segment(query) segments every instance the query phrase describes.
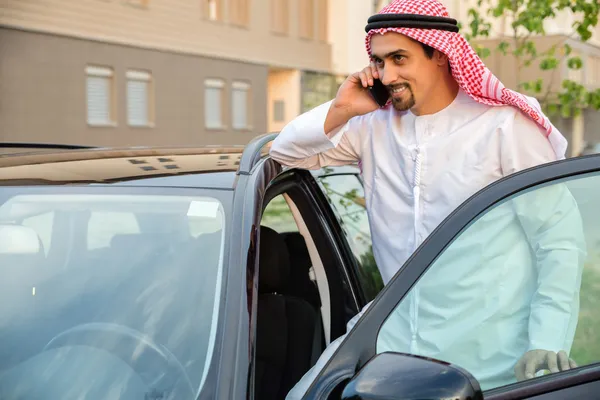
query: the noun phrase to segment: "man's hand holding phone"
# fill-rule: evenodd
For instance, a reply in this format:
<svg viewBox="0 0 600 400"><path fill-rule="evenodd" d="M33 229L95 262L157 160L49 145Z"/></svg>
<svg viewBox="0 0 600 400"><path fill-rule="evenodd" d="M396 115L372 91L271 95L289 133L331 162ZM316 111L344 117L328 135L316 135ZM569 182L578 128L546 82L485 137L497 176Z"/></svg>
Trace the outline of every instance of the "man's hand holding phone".
<svg viewBox="0 0 600 400"><path fill-rule="evenodd" d="M342 83L332 104L326 119L324 128L326 133L330 133L336 128L344 124L353 117L366 114L377 110L380 106L370 92L369 88L373 88L379 78L379 74L375 65L372 63L362 70L351 75ZM387 91L384 86L383 89Z"/></svg>

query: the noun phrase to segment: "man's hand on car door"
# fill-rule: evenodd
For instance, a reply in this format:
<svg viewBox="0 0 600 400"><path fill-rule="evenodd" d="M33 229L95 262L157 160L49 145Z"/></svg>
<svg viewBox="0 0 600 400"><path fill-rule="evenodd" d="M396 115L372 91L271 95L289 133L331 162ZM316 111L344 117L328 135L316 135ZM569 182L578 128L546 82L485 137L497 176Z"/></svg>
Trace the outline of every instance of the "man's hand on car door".
<svg viewBox="0 0 600 400"><path fill-rule="evenodd" d="M569 370L578 367L574 360L570 359L565 351L558 352L558 354L552 351L542 350L533 350L526 353L517 363L514 370L517 380L520 381L533 378L538 371L548 370L552 373Z"/></svg>

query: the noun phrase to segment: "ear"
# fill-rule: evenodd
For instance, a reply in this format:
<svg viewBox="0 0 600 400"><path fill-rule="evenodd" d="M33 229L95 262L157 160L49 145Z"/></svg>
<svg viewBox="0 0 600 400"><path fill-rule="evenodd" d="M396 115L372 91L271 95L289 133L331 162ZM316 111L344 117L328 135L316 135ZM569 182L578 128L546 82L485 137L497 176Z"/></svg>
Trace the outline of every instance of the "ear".
<svg viewBox="0 0 600 400"><path fill-rule="evenodd" d="M443 53L437 50L435 50L434 55L434 60L439 67L445 67L447 66L449 61L447 56Z"/></svg>

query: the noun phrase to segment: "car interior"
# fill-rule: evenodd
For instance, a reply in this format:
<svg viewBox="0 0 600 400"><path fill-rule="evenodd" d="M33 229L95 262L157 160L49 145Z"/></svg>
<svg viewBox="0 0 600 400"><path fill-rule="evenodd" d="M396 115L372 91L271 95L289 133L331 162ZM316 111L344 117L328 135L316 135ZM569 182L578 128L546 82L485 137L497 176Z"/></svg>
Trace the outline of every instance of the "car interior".
<svg viewBox="0 0 600 400"><path fill-rule="evenodd" d="M26 226L29 216L17 221L0 223L0 266L20 266L4 270L0 306L3 318L11 324L4 325L0 333L0 371L31 371L24 361L33 357L41 357L41 351L60 334L82 325L108 322L130 328L149 336L153 341L166 349L184 366L188 378L199 383L208 349L197 343L208 343L212 318L204 318L208 310L213 310L215 284L205 277L219 264L219 249L222 242L221 231L191 236L184 219L168 213L160 224L156 215L135 214L139 232L114 234L104 246L86 251L87 234L91 215L55 212L52 220L51 245L45 246L39 234L43 229ZM108 337L102 346L108 347L115 346L115 353L129 358L142 371L161 371L161 360L148 358L136 353L139 346L134 341L128 350L123 348L124 338ZM158 225L164 227L170 221L170 226L178 229L162 233L152 229ZM188 267L201 257L204 269ZM144 366L134 360L146 360ZM60 230L61 226L68 226L72 229ZM197 304L191 311L189 304ZM100 336L93 336L97 344Z"/></svg>
<svg viewBox="0 0 600 400"><path fill-rule="evenodd" d="M289 391L316 362L328 343L345 333L345 324L358 310L350 301L352 297L340 265L327 241L324 229L309 201L299 190L290 189L283 193L276 193L284 198L289 210L287 217L293 219L296 230L288 229L267 226L268 221L265 215L260 228L259 274L255 384L255 399L284 399Z"/></svg>

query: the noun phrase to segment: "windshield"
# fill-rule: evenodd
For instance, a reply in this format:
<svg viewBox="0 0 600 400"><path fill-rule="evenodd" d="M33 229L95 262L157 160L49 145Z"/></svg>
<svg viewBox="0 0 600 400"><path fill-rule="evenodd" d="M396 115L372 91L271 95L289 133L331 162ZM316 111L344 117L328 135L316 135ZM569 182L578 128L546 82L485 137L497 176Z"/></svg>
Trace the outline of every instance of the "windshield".
<svg viewBox="0 0 600 400"><path fill-rule="evenodd" d="M171 188L168 195L145 192L141 189L90 187L74 189L52 187L38 189L0 188L0 385L0 398L81 398L182 399L195 398L204 380L214 341L216 312L218 305L225 227L225 212L229 199L219 192L217 196L190 196Z"/></svg>

